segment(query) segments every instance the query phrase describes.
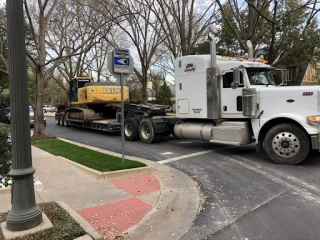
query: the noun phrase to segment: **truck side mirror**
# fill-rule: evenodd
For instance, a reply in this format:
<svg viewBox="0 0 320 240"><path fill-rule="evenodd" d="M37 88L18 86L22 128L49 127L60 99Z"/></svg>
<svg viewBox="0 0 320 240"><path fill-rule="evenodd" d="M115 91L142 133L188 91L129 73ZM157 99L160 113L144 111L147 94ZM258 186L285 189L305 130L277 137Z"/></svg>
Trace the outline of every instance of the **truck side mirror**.
<svg viewBox="0 0 320 240"><path fill-rule="evenodd" d="M233 71L233 81L231 85L232 89L237 89L239 84L240 84L240 69L238 68L234 68Z"/></svg>

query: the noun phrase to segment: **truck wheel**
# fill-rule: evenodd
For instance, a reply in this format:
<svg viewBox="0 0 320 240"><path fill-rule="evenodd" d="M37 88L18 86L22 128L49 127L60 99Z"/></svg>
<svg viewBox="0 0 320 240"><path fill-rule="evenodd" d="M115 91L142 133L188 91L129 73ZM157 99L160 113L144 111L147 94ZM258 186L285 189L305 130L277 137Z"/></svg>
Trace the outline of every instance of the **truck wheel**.
<svg viewBox="0 0 320 240"><path fill-rule="evenodd" d="M310 145L309 138L301 128L293 124L280 124L273 127L267 132L264 143L264 147L267 154L274 162L281 164L298 164L306 158L310 151Z"/></svg>
<svg viewBox="0 0 320 240"><path fill-rule="evenodd" d="M144 119L140 122L139 129L139 134L141 141L145 143L149 143L149 144L154 142L157 140L157 136L156 136L154 127L150 119Z"/></svg>
<svg viewBox="0 0 320 240"><path fill-rule="evenodd" d="M138 140L139 136L139 128L138 121L135 120L137 119L130 118L128 119L126 119L124 123L124 136L127 141L133 141Z"/></svg>
<svg viewBox="0 0 320 240"><path fill-rule="evenodd" d="M60 125L60 115L56 115L55 118L56 125Z"/></svg>

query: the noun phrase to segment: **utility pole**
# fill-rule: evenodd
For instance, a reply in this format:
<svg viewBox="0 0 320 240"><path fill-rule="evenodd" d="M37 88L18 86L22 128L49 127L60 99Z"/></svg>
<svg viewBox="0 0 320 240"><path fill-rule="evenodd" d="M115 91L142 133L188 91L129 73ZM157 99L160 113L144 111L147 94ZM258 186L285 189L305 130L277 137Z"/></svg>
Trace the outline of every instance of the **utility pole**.
<svg viewBox="0 0 320 240"><path fill-rule="evenodd" d="M31 150L30 127L27 78L26 57L25 32L24 23L23 0L6 0L8 29L7 34L8 41L9 69L10 95L10 111L12 150L12 165L9 174L13 178L12 193L12 207L6 219L6 226L9 231L20 231L29 229L34 227L42 222L42 212L37 204L36 206L34 189L33 176L35 170L32 166Z"/></svg>

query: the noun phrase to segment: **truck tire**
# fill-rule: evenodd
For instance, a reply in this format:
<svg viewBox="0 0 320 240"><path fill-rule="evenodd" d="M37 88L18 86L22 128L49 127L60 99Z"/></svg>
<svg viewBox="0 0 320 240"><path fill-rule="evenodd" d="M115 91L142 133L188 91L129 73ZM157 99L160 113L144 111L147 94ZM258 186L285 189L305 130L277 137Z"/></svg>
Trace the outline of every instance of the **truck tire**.
<svg viewBox="0 0 320 240"><path fill-rule="evenodd" d="M139 139L139 125L137 120L133 118L129 118L124 121L124 136L127 141L135 141Z"/></svg>
<svg viewBox="0 0 320 240"><path fill-rule="evenodd" d="M155 142L157 139L157 135L155 134L155 130L153 124L150 119L146 118L141 121L139 127L139 134L141 141L145 143L150 143L148 144Z"/></svg>
<svg viewBox="0 0 320 240"><path fill-rule="evenodd" d="M60 125L60 115L56 115L55 118L56 125Z"/></svg>
<svg viewBox="0 0 320 240"><path fill-rule="evenodd" d="M303 161L308 155L310 151L310 144L309 139L306 133L299 127L293 124L280 124L271 128L267 133L264 142L264 147L267 154L274 162L281 164L297 164Z"/></svg>

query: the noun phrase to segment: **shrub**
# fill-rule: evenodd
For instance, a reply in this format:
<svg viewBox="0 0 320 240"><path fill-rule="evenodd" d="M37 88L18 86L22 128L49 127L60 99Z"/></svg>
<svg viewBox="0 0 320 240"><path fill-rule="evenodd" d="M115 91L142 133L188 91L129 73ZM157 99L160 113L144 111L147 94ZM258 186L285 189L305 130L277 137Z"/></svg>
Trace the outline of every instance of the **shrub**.
<svg viewBox="0 0 320 240"><path fill-rule="evenodd" d="M0 175L5 176L9 173L11 165L11 144L8 138L8 135L10 131L7 126L0 124Z"/></svg>

